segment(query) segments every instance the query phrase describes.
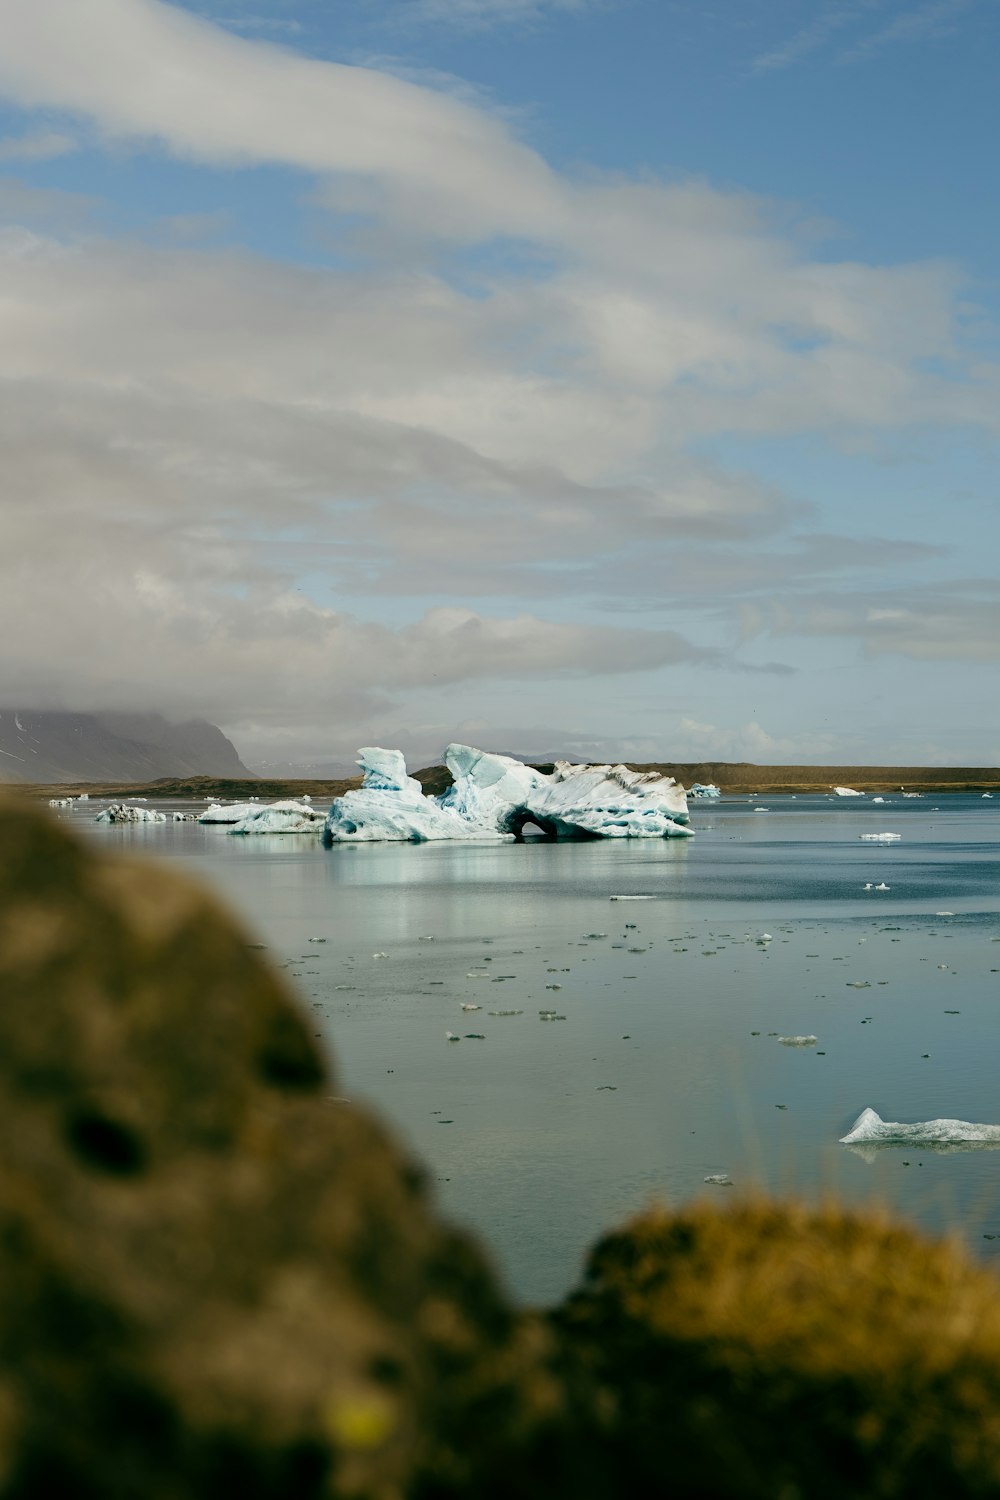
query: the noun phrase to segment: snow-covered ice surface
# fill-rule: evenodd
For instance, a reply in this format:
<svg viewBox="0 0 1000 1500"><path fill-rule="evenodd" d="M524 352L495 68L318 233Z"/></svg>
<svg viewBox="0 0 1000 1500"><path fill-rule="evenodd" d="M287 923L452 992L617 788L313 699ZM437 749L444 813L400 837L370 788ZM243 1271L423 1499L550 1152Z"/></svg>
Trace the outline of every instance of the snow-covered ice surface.
<svg viewBox="0 0 1000 1500"><path fill-rule="evenodd" d="M689 834L686 794L672 777L631 771L623 766L581 766L559 761L549 776L517 760L454 743L445 752L445 760L454 784L440 797L427 797L416 779L407 775L402 752L366 746L357 757L364 773L363 786L334 800L327 817L324 838L329 843L344 841L415 841L516 838L528 822L553 838L606 837L662 837Z"/></svg>
<svg viewBox="0 0 1000 1500"><path fill-rule="evenodd" d="M142 822L165 823L167 819L166 814L147 808L121 803L109 806L96 816L95 822L120 823L138 823Z"/></svg>
<svg viewBox="0 0 1000 1500"><path fill-rule="evenodd" d="M238 823L251 814L259 804L255 801L249 802L225 804L211 803L198 818L198 822L204 824L233 824Z"/></svg>
<svg viewBox="0 0 1000 1500"><path fill-rule="evenodd" d="M946 1118L908 1124L883 1120L871 1107L863 1110L848 1133L840 1139L840 1144L899 1144L932 1145L971 1144L993 1142L1000 1143L1000 1124L982 1124Z"/></svg>
<svg viewBox="0 0 1000 1500"><path fill-rule="evenodd" d="M273 803L256 805L242 818L227 829L228 833L234 835L275 834L320 834L325 822L324 815L305 802L286 800Z"/></svg>

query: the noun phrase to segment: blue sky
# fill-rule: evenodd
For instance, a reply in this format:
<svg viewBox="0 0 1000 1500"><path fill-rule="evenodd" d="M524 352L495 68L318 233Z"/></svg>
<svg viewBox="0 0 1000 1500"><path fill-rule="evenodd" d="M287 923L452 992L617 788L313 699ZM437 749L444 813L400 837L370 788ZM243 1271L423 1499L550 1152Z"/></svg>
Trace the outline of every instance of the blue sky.
<svg viewBox="0 0 1000 1500"><path fill-rule="evenodd" d="M25 707L146 707L219 721L252 764L345 765L359 743L398 744L424 762L455 738L514 752L664 759L1000 763L1000 586L997 112L1000 0L428 0L32 0L0 0L0 368L5 479L0 510L0 700Z"/></svg>

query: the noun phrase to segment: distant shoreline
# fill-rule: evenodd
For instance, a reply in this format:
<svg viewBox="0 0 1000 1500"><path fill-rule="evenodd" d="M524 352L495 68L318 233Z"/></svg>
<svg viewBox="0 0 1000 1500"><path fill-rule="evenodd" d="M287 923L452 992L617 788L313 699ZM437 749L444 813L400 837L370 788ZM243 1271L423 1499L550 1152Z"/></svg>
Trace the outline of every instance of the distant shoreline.
<svg viewBox="0 0 1000 1500"><path fill-rule="evenodd" d="M927 793L1000 791L1000 767L986 767L756 765L751 763L629 763L632 769L672 775L688 789L696 782L717 784L724 794L787 794L830 793L835 785L875 794L898 793L902 790ZM197 776L138 783L112 782L8 783L5 790L35 797L78 796L84 792L95 798L155 797L164 800L240 799L255 797L266 801L308 794L315 803L331 799L361 785L361 776L324 780L255 778L240 779ZM440 764L413 773L431 795L446 790L452 778ZM540 770L551 771L550 763L537 766Z"/></svg>

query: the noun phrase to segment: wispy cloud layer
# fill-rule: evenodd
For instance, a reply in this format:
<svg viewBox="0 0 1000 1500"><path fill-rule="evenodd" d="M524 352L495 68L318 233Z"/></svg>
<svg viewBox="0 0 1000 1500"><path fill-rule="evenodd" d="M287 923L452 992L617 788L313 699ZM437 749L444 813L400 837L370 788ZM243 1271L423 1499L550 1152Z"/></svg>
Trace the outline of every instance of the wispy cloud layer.
<svg viewBox="0 0 1000 1500"><path fill-rule="evenodd" d="M174 248L96 233L73 198L13 182L0 189L0 430L5 456L0 548L0 682L5 693L78 707L146 702L280 728L297 714L339 711L354 729L384 721L407 694L444 685L772 664L744 652L763 638L823 635L909 656L923 649L917 622L847 629L847 606L832 582L846 566L843 538L808 534L810 505L709 452L720 440L810 434L855 446L931 423L998 431L998 370L969 335L974 322L957 268L941 262L878 266L827 257L770 204L704 184L558 173L499 116L453 94L377 70L317 60L230 32L156 0L1 0L0 92L27 110L83 124L90 140L216 168L291 168L330 239L330 263L310 267L182 243L210 221L176 222ZM934 606L941 639L978 660L981 620L957 590ZM0 147L0 161L35 160L72 146L73 133L50 127ZM869 6L836 11L786 47L789 62L828 42ZM938 554L888 537L878 554L918 563Z"/></svg>

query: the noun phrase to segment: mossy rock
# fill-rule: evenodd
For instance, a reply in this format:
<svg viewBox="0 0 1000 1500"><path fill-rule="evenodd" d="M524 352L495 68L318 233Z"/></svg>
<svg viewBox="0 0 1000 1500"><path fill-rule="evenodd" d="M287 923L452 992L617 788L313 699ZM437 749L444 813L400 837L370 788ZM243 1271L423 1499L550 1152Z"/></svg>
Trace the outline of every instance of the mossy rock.
<svg viewBox="0 0 1000 1500"><path fill-rule="evenodd" d="M1000 1495L1000 1286L993 1274L972 1264L957 1244L935 1242L873 1213L750 1200L724 1210L705 1204L675 1213L651 1211L597 1245L581 1289L556 1317L572 1365L591 1382L598 1487L617 1484L621 1493L728 1500L920 1500L929 1496L960 1500Z"/></svg>
<svg viewBox="0 0 1000 1500"><path fill-rule="evenodd" d="M0 1497L24 1500L66 1492L81 1500L309 1499L314 1496L395 1497L463 1485L475 1452L515 1451L560 1415L560 1392L546 1369L551 1336L514 1315L483 1252L437 1217L420 1169L368 1112L340 1099L305 1015L229 916L195 885L157 864L100 856L23 801L0 806L0 1247Z"/></svg>

